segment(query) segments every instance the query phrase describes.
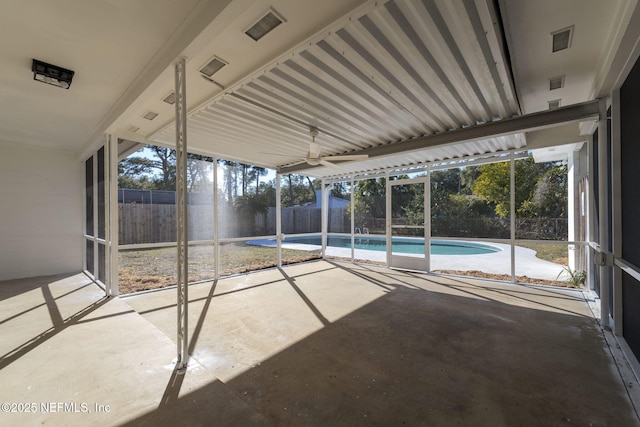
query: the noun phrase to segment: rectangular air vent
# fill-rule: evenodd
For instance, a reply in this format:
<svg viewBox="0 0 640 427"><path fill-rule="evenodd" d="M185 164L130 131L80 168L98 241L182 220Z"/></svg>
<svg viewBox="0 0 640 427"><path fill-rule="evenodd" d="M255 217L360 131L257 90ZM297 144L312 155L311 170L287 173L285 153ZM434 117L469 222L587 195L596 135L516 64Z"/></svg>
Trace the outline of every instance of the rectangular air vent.
<svg viewBox="0 0 640 427"><path fill-rule="evenodd" d="M286 21L276 12L272 8L257 22L244 32L255 41L259 40L278 26Z"/></svg>
<svg viewBox="0 0 640 427"><path fill-rule="evenodd" d="M224 61L216 57L215 57L204 66L200 69L200 73L208 77L210 77L224 67L224 66L228 64Z"/></svg>
<svg viewBox="0 0 640 427"><path fill-rule="evenodd" d="M569 48L571 44L573 30L573 26L566 28L553 33L552 34L552 52L555 52Z"/></svg>
<svg viewBox="0 0 640 427"><path fill-rule="evenodd" d="M167 96L163 98L163 101L171 105L175 104L176 98L175 92L172 91L172 92L167 95Z"/></svg>
<svg viewBox="0 0 640 427"><path fill-rule="evenodd" d="M159 114L154 112L150 111L143 116L143 117L148 120L152 120L156 118L158 115Z"/></svg>
<svg viewBox="0 0 640 427"><path fill-rule="evenodd" d="M130 127L129 125L128 131L134 133L135 133L140 130L140 128L133 125L131 125Z"/></svg>
<svg viewBox="0 0 640 427"><path fill-rule="evenodd" d="M548 101L548 106L549 110L551 110L556 109L560 107L561 100L559 99L556 100Z"/></svg>
<svg viewBox="0 0 640 427"><path fill-rule="evenodd" d="M550 79L549 80L549 90L554 90L559 89L564 87L564 79L565 75L557 77Z"/></svg>

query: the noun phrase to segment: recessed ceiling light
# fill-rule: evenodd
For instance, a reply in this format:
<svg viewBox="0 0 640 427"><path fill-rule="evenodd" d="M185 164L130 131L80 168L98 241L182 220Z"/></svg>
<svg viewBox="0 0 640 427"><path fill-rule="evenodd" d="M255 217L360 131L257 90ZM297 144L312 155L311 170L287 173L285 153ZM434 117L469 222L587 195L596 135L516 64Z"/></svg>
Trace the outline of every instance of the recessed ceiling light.
<svg viewBox="0 0 640 427"><path fill-rule="evenodd" d="M200 73L208 77L210 77L224 67L227 63L219 58L215 57L211 60L204 66L200 69Z"/></svg>
<svg viewBox="0 0 640 427"><path fill-rule="evenodd" d="M171 91L167 96L163 98L163 101L171 105L175 104L176 96L174 91Z"/></svg>
<svg viewBox="0 0 640 427"><path fill-rule="evenodd" d="M571 26L552 33L552 52L555 52L569 48L571 45L573 29L575 27Z"/></svg>
<svg viewBox="0 0 640 427"><path fill-rule="evenodd" d="M548 101L548 106L549 110L551 110L556 109L560 107L561 100L559 99L556 100Z"/></svg>
<svg viewBox="0 0 640 427"><path fill-rule="evenodd" d="M140 128L132 125L128 128L128 131L134 133L141 129Z"/></svg>
<svg viewBox="0 0 640 427"><path fill-rule="evenodd" d="M144 118L148 120L152 120L155 119L158 115L159 114L154 112L150 111L143 115L143 119Z"/></svg>
<svg viewBox="0 0 640 427"><path fill-rule="evenodd" d="M244 32L255 41L259 40L278 26L287 21L279 15L274 9L270 9L265 15L248 29Z"/></svg>
<svg viewBox="0 0 640 427"><path fill-rule="evenodd" d="M556 77L549 79L549 90L555 90L564 87L564 80L565 76L563 74L562 76Z"/></svg>

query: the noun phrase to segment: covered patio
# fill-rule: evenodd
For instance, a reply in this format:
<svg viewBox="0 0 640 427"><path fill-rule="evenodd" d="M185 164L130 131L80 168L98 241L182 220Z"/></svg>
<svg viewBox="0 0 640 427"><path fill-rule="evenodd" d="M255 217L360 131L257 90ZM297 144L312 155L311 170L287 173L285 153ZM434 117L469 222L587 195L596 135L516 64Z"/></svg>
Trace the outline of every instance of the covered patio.
<svg viewBox="0 0 640 427"><path fill-rule="evenodd" d="M106 299L98 287L81 274L1 282L0 307L3 357L0 372L2 402L37 403L36 410L2 413L2 421L11 425L199 425L213 423L217 425L489 425L639 425L629 394L638 391L624 388L631 371L619 372L614 360L621 352L609 348L590 307L590 297L583 291L444 277L342 263L317 261L190 286L189 310L191 358L185 375L174 372L176 324L175 289L169 289L121 298Z"/></svg>
<svg viewBox="0 0 640 427"><path fill-rule="evenodd" d="M0 334L0 424L31 425L207 425L640 425L640 327L639 170L640 6L637 0L327 0L322 2L293 0L65 1L66 8L46 0L10 1L0 19L0 93ZM122 296L120 284L126 254L145 267L162 264L166 288ZM139 199L125 201L125 166L140 167L148 159L162 170L163 189L142 178L126 189L148 191ZM249 265L258 253L245 250L250 241L275 241L262 252L270 267L233 276L233 255L242 250ZM518 283L521 276L559 277L585 274L582 287L565 289ZM494 253L468 256L435 253L434 244L443 241L498 247ZM312 262L296 262L287 241L316 236ZM164 151L164 158L125 160L146 146ZM501 282L460 276L475 269L506 276ZM356 247L356 240L375 237L384 243L379 253ZM408 254L393 246L405 240L420 241L420 250ZM309 186L308 197L294 197L294 180ZM157 189L169 201L155 209L150 197ZM349 241L344 249L330 245L330 235ZM556 246L561 253L542 259L542 249ZM138 221L124 232L125 211ZM137 226L146 238L127 240Z"/></svg>

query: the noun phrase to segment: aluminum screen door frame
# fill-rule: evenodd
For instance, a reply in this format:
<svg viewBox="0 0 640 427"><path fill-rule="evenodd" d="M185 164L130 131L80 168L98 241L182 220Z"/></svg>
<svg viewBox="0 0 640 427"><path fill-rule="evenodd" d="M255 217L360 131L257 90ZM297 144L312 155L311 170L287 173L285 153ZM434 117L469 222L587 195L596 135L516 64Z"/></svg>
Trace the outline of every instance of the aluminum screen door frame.
<svg viewBox="0 0 640 427"><path fill-rule="evenodd" d="M422 177L392 180L387 179L386 198L386 217L387 265L392 268L421 271L429 271L430 267L430 195L429 187L430 182L428 171L426 176ZM418 225L412 225L394 224L392 214L394 187L410 185L416 184L422 184L424 193L423 204L424 219L422 224ZM392 239L395 230L415 229L423 231L422 237L424 237L425 247L424 253L410 255L406 254L394 253L392 249Z"/></svg>

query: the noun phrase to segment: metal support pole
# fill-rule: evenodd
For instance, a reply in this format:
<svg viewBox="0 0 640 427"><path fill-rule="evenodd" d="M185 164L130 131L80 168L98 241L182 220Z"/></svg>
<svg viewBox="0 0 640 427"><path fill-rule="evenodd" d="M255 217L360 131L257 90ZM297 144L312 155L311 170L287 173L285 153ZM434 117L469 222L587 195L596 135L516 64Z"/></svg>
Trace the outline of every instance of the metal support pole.
<svg viewBox="0 0 640 427"><path fill-rule="evenodd" d="M108 159L106 167L107 175L106 181L108 184L106 222L106 239L108 260L107 265L106 286L109 291L109 296L117 296L119 293L118 270L118 262L119 228L118 217L119 213L118 208L118 139L116 135L108 135L107 141L108 151Z"/></svg>
<svg viewBox="0 0 640 427"><path fill-rule="evenodd" d="M282 232L282 222L281 189L281 175L276 173L276 225L277 261L277 267L282 269L282 263L281 242L283 237Z"/></svg>
<svg viewBox="0 0 640 427"><path fill-rule="evenodd" d="M516 284L516 267L515 250L516 228L516 218L515 195L516 191L515 172L515 159L513 151L510 155L510 234L511 256L511 282Z"/></svg>
<svg viewBox="0 0 640 427"><path fill-rule="evenodd" d="M355 238L354 234L355 226L355 190L354 186L355 182L354 181L353 176L351 176L350 185L350 223L351 245L351 262L355 262Z"/></svg>
<svg viewBox="0 0 640 427"><path fill-rule="evenodd" d="M175 65L175 86L176 100L175 104L176 120L176 192L177 226L177 364L176 368L178 373L186 372L189 357L188 352L188 232L187 221L188 217L187 184L187 136L186 113L186 80L185 59L181 58Z"/></svg>
<svg viewBox="0 0 640 427"><path fill-rule="evenodd" d="M621 150L621 140L620 101L620 90L618 89L612 92L611 110L612 150L611 168L612 174L612 210L613 234L612 238L613 244L613 259L621 259L623 255L622 250L622 201ZM622 336L623 332L623 328L622 307L623 303L622 286L622 271L614 262L613 269L613 295L611 296L613 303L612 324L613 332L617 335Z"/></svg>
<svg viewBox="0 0 640 427"><path fill-rule="evenodd" d="M326 255L327 240L328 222L328 193L326 185L324 178L321 182L321 228L322 258L324 259Z"/></svg>
<svg viewBox="0 0 640 427"><path fill-rule="evenodd" d="M387 257L386 266L391 268L392 248L392 216L391 212L392 208L392 191L390 183L390 175L388 169L385 173L385 180L386 184L385 191L385 203L386 207L385 212L385 218L386 248L386 259Z"/></svg>
<svg viewBox="0 0 640 427"><path fill-rule="evenodd" d="M424 193L424 231L425 249L426 269L427 273L431 271L431 265L430 261L431 253L431 197L431 186L430 182L431 178L431 166L430 163L427 167L427 172Z"/></svg>
<svg viewBox="0 0 640 427"><path fill-rule="evenodd" d="M594 136L591 135L588 146L588 161L587 200L587 229L586 242L595 242L596 237L595 233L597 217L595 210L595 179L594 168L595 164L593 160L594 158ZM590 290L595 290L595 274L591 274L596 270L591 266L595 264L593 254L593 250L590 246L586 246L586 267L588 272L587 277L587 285Z"/></svg>
<svg viewBox="0 0 640 427"><path fill-rule="evenodd" d="M607 115L606 99L599 99L598 145L598 177L599 189L598 193L599 207L599 222L600 266L599 270L600 274L601 320L602 327L606 328L610 327L609 319L610 315L609 304L610 299L609 286L609 266L607 266L606 258L610 251L609 244L609 232L608 227L610 219L608 209L609 192L608 167L608 152L607 148L608 144Z"/></svg>
<svg viewBox="0 0 640 427"><path fill-rule="evenodd" d="M218 181L218 158L213 159L213 201L214 237L214 279L218 279L220 276L220 270L221 266L220 261L220 248L219 241L220 237L219 218Z"/></svg>

